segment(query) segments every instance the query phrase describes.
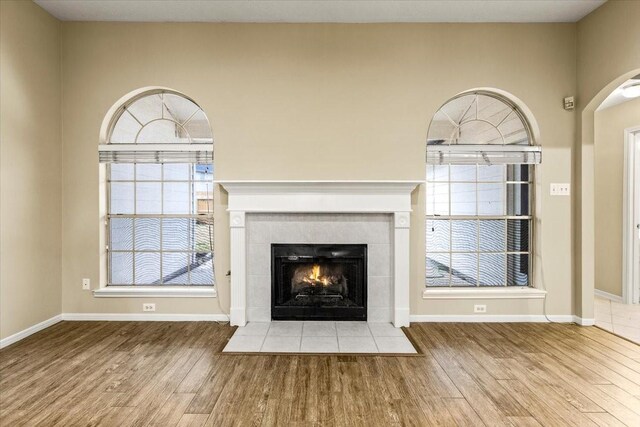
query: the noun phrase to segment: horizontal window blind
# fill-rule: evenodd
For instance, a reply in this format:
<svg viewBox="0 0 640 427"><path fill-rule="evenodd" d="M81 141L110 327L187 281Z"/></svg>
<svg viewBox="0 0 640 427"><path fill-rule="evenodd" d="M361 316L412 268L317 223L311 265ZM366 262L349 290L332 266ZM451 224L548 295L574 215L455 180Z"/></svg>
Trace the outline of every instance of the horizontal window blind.
<svg viewBox="0 0 640 427"><path fill-rule="evenodd" d="M109 242L107 247L109 268L107 282L109 286L214 285L213 249L213 165L198 165L190 163L163 163L159 164L141 163L113 163L107 165L107 213L106 234Z"/></svg>
<svg viewBox="0 0 640 427"><path fill-rule="evenodd" d="M533 218L533 166L529 165L427 165L426 185L426 287L445 287L473 286L482 287L507 286L531 286Z"/></svg>
<svg viewBox="0 0 640 427"><path fill-rule="evenodd" d="M486 145L429 145L427 148L426 160L427 164L438 165L452 164L453 165L470 165L474 164L485 165L516 164L540 164L542 160L542 154L541 147L537 146L499 145L494 146Z"/></svg>
<svg viewBox="0 0 640 427"><path fill-rule="evenodd" d="M99 161L106 164L117 163L185 163L208 164L213 163L213 147L209 144L100 144L99 149Z"/></svg>

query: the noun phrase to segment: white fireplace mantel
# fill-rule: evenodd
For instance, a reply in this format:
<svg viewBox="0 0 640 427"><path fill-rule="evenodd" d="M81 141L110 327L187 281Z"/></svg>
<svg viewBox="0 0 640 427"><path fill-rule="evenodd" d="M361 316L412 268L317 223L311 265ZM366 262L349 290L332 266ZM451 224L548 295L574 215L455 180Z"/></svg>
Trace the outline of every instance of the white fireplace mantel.
<svg viewBox="0 0 640 427"><path fill-rule="evenodd" d="M232 325L244 326L246 322L246 292L247 274L245 214L253 212L270 213L388 213L394 215L393 260L393 322L396 327L409 326L409 272L409 236L411 204L411 193L422 181L217 181L228 193L228 210L230 214L231 240L230 238L231 294L230 319Z"/></svg>

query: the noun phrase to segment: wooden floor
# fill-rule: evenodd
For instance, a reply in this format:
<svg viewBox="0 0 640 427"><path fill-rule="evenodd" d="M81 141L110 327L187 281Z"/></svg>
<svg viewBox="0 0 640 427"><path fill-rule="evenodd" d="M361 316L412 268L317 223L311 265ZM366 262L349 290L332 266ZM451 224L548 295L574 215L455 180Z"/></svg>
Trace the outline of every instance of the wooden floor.
<svg viewBox="0 0 640 427"><path fill-rule="evenodd" d="M414 324L408 331L425 355L409 357L364 356L226 355L218 352L232 331L231 327L212 323L116 322L62 322L0 352L0 426L77 426L93 425L120 426L329 425L341 425L598 426L640 426L640 347L594 327L551 324Z"/></svg>

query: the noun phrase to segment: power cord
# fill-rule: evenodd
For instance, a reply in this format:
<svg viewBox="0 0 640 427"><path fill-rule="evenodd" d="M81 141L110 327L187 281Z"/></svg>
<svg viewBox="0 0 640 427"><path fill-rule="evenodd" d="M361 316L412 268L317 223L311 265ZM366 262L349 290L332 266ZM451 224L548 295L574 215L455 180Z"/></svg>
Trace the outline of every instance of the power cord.
<svg viewBox="0 0 640 427"><path fill-rule="evenodd" d="M210 248L212 252L212 260L211 258L213 278L215 277L215 273L213 251L214 246L213 239L213 222L210 217L207 222L208 235L209 239ZM226 324L230 322L230 314L223 309L220 298L220 288L216 286L216 298L217 305L221 313L227 317L227 321L217 321L218 324ZM213 210L211 205L212 203L212 199L207 196L207 214L212 216ZM209 183L206 183L206 189L207 195L210 194L213 198L213 188L211 188L211 193L209 193ZM226 276L230 276L230 271Z"/></svg>
<svg viewBox="0 0 640 427"><path fill-rule="evenodd" d="M546 292L543 299L543 314L546 320L550 323L560 323L558 322L552 321L549 317L547 313L547 299L548 293L546 288L544 272L544 265L542 256L540 254L539 258L540 272L540 277L541 289ZM539 232L537 233L539 237L539 243L536 247L541 248L537 252L541 254L542 240L542 232L541 221L538 220L538 227Z"/></svg>

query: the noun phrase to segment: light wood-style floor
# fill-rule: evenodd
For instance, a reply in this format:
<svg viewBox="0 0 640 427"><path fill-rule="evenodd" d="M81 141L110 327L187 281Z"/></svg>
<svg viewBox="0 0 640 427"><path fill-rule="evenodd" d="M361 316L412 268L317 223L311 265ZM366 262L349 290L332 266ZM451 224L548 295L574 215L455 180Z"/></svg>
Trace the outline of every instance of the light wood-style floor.
<svg viewBox="0 0 640 427"><path fill-rule="evenodd" d="M317 355L229 355L218 352L233 330L229 326L207 323L121 322L62 322L0 352L0 426L79 426L92 425L121 426L328 425L358 425L579 426L640 426L640 347L597 328L552 324L414 324L408 331L425 355L408 357Z"/></svg>

